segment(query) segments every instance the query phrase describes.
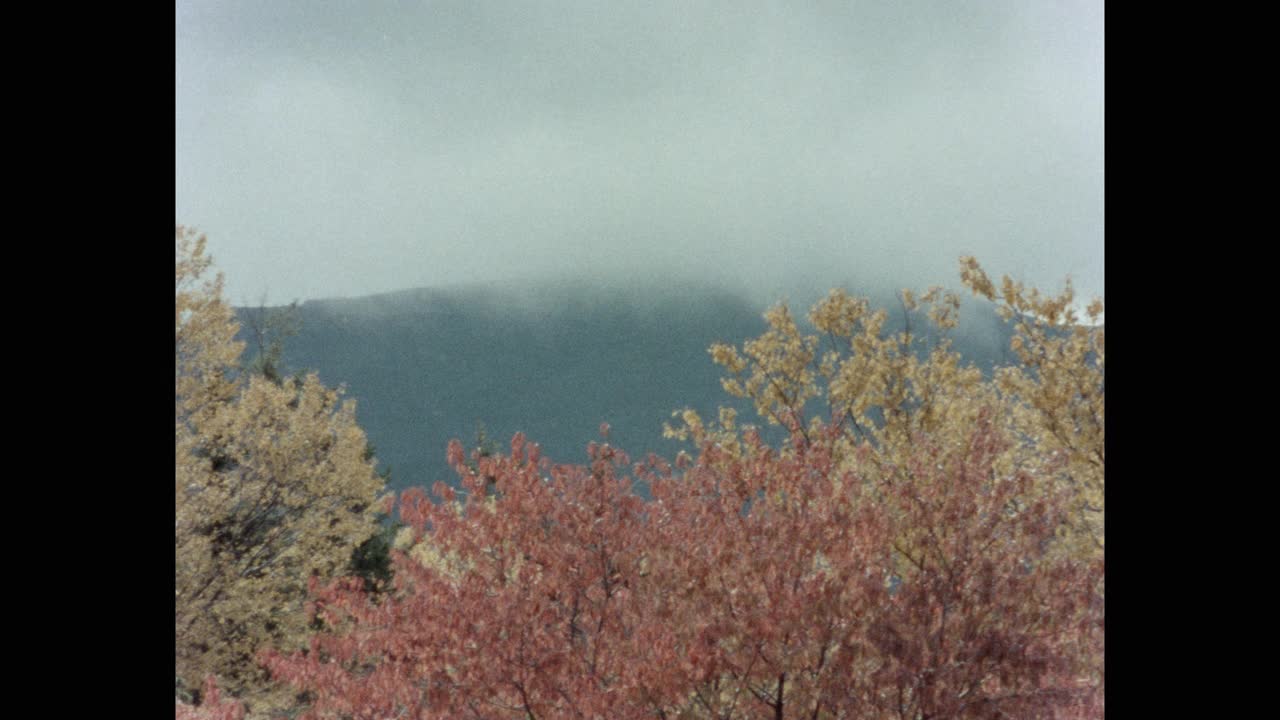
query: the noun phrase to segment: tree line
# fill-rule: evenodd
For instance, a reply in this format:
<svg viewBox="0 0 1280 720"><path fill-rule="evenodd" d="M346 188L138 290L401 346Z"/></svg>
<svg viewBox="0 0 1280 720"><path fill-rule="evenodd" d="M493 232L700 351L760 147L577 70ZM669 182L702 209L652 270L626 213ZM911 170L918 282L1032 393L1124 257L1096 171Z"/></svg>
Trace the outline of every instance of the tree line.
<svg viewBox="0 0 1280 720"><path fill-rule="evenodd" d="M235 321L198 233L177 228L176 375L176 635L179 718L291 717L330 718L975 718L1100 717L1103 711L1104 589L1104 332L1100 299L1079 316L1070 284L1053 296L1004 278L998 287L972 258L961 258L960 279L971 292L996 304L1014 328L1010 364L988 378L950 349L947 333L956 327L960 296L939 288L900 294L904 309L932 328L886 328L886 312L835 290L809 310L804 326L785 304L768 310L763 334L742 344L710 347L728 394L752 401L757 417L746 423L729 407L708 421L687 409L665 431L687 447L674 458L632 458L609 442L607 424L582 465L554 463L521 433L505 448L448 446L458 483L389 496L350 403L311 374L285 378L267 356L267 372L240 371ZM378 514L395 512L402 529L380 527ZM762 439L767 425L784 429L781 443Z"/></svg>

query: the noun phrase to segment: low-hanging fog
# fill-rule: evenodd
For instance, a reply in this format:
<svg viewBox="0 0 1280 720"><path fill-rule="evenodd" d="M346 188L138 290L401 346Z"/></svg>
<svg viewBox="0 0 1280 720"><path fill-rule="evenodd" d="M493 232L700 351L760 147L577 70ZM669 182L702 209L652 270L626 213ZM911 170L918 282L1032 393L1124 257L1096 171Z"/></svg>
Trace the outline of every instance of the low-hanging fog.
<svg viewBox="0 0 1280 720"><path fill-rule="evenodd" d="M886 0L871 2L361 2L179 2L176 8L176 221L204 230L235 304L359 296L417 287L555 282L640 287L694 282L746 291L761 306L783 294L810 296L835 283L873 294L894 286L957 285L956 257L975 254L993 275L1006 273L1053 290L1070 273L1081 296L1103 295L1103 17L1101 1L1055 3Z"/></svg>

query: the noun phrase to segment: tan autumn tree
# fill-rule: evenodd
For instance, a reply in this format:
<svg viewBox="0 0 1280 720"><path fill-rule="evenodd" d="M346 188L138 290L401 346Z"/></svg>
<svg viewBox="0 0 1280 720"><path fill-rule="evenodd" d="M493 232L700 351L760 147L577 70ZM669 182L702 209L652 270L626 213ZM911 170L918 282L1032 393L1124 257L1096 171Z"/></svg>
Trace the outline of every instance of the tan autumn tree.
<svg viewBox="0 0 1280 720"><path fill-rule="evenodd" d="M353 549L377 531L376 510L384 484L367 453L365 435L355 422L353 402L343 402L339 391L324 387L314 374L282 382L235 370L243 345L234 340L237 327L232 310L221 297L222 276L211 277L204 237L179 225L176 235L176 316L175 621L177 674L189 688L200 687L211 674L228 693L246 699L254 715L284 705L288 698L270 685L255 656L265 648L298 649L304 645L310 629L305 606L309 578L329 579L346 573Z"/></svg>
<svg viewBox="0 0 1280 720"><path fill-rule="evenodd" d="M1005 276L998 291L974 258L962 258L962 279L974 294L997 303L998 312L1016 328L1010 345L1019 362L996 372L995 383L1000 393L1010 401L1011 420L1023 452L1051 458L1057 479L1072 492L1074 506L1073 521L1064 531L1065 545L1078 552L1102 554L1104 547L1105 405L1105 334L1103 301L1094 298L1081 315L1075 308L1075 294L1069 278L1060 294L1048 295Z"/></svg>
<svg viewBox="0 0 1280 720"><path fill-rule="evenodd" d="M952 349L948 335L958 326L960 296L936 287L919 296L906 289L900 295L905 321L901 328L888 328L886 310L872 310L868 301L835 289L813 307L807 317L813 331L805 332L784 303L766 312L767 331L739 347L718 343L709 349L714 361L729 372L722 385L730 395L750 400L765 423L792 426L805 438L820 425L839 427L838 459L866 446L870 465L883 479L901 481L911 469L908 460L924 437L934 442L957 442L986 408L997 408L996 421L1008 444L993 470L1004 477L1023 470L1051 476L1072 496L1073 513L1059 530L1058 549L1083 556L1101 556L1103 547L1104 430L1105 426L1103 302L1096 298L1086 311L1087 321L1073 309L1075 295L1069 281L1062 292L1053 296L1004 278L999 292L972 257L961 258L961 280L973 293L997 303L997 309L1013 326L1014 364L998 369L990 380ZM681 425L667 428L667 436L715 441L732 450L738 446L741 432L734 410L722 408L718 422L706 422L693 411L683 411ZM919 538L903 537L901 555L905 561ZM922 315L932 327L928 333L911 319ZM1015 498L1013 504L1028 504L1032 498Z"/></svg>

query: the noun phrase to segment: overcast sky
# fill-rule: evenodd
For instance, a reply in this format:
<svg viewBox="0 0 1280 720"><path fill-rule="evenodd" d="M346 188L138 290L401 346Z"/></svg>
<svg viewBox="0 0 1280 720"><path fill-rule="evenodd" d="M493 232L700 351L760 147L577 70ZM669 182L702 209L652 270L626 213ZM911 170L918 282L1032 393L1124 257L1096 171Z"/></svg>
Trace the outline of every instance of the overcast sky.
<svg viewBox="0 0 1280 720"><path fill-rule="evenodd" d="M1103 16L1101 0L906 0L747 2L599 0L595 2L178 0L176 11L176 220L204 231L235 304L362 295L422 286L552 279L601 282L703 279L768 293L799 287L882 282L893 286L958 285L957 256L975 254L993 276L1006 272L1054 290L1069 273L1081 295L1103 294Z"/></svg>

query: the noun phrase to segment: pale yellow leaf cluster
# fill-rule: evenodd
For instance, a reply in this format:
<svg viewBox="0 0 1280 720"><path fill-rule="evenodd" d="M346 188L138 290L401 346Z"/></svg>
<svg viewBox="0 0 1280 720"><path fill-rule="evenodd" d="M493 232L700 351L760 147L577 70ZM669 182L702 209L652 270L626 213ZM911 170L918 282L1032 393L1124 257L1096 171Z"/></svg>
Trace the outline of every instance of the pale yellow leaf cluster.
<svg viewBox="0 0 1280 720"><path fill-rule="evenodd" d="M672 418L679 418L681 422L679 426L673 426L668 423L663 423L663 437L685 441L691 441L699 445L709 442L724 448L731 456L738 457L741 451L740 438L736 421L738 411L729 407L720 407L719 412L719 422L709 427L705 425L697 411L688 408L673 413ZM682 454L682 462L688 458L687 454Z"/></svg>
<svg viewBox="0 0 1280 720"><path fill-rule="evenodd" d="M305 605L309 578L325 580L345 573L353 549L377 531L376 507L384 482L365 453L367 439L355 420L354 405L312 375L278 384L260 376L236 376L233 371L242 347L234 339L236 325L231 310L220 297L221 281L199 282L211 265L204 253L204 238L177 228L177 315L175 557L176 662L178 675L193 687L211 673L227 691L250 702L254 713L286 701L268 682L254 655L266 645L293 651L305 644L310 624Z"/></svg>
<svg viewBox="0 0 1280 720"><path fill-rule="evenodd" d="M456 582L467 574L474 564L452 551L443 551L432 542L429 534L414 539L412 528L405 528L409 531L397 539L397 548L403 551L411 559L432 570L443 578L447 578L452 582Z"/></svg>

